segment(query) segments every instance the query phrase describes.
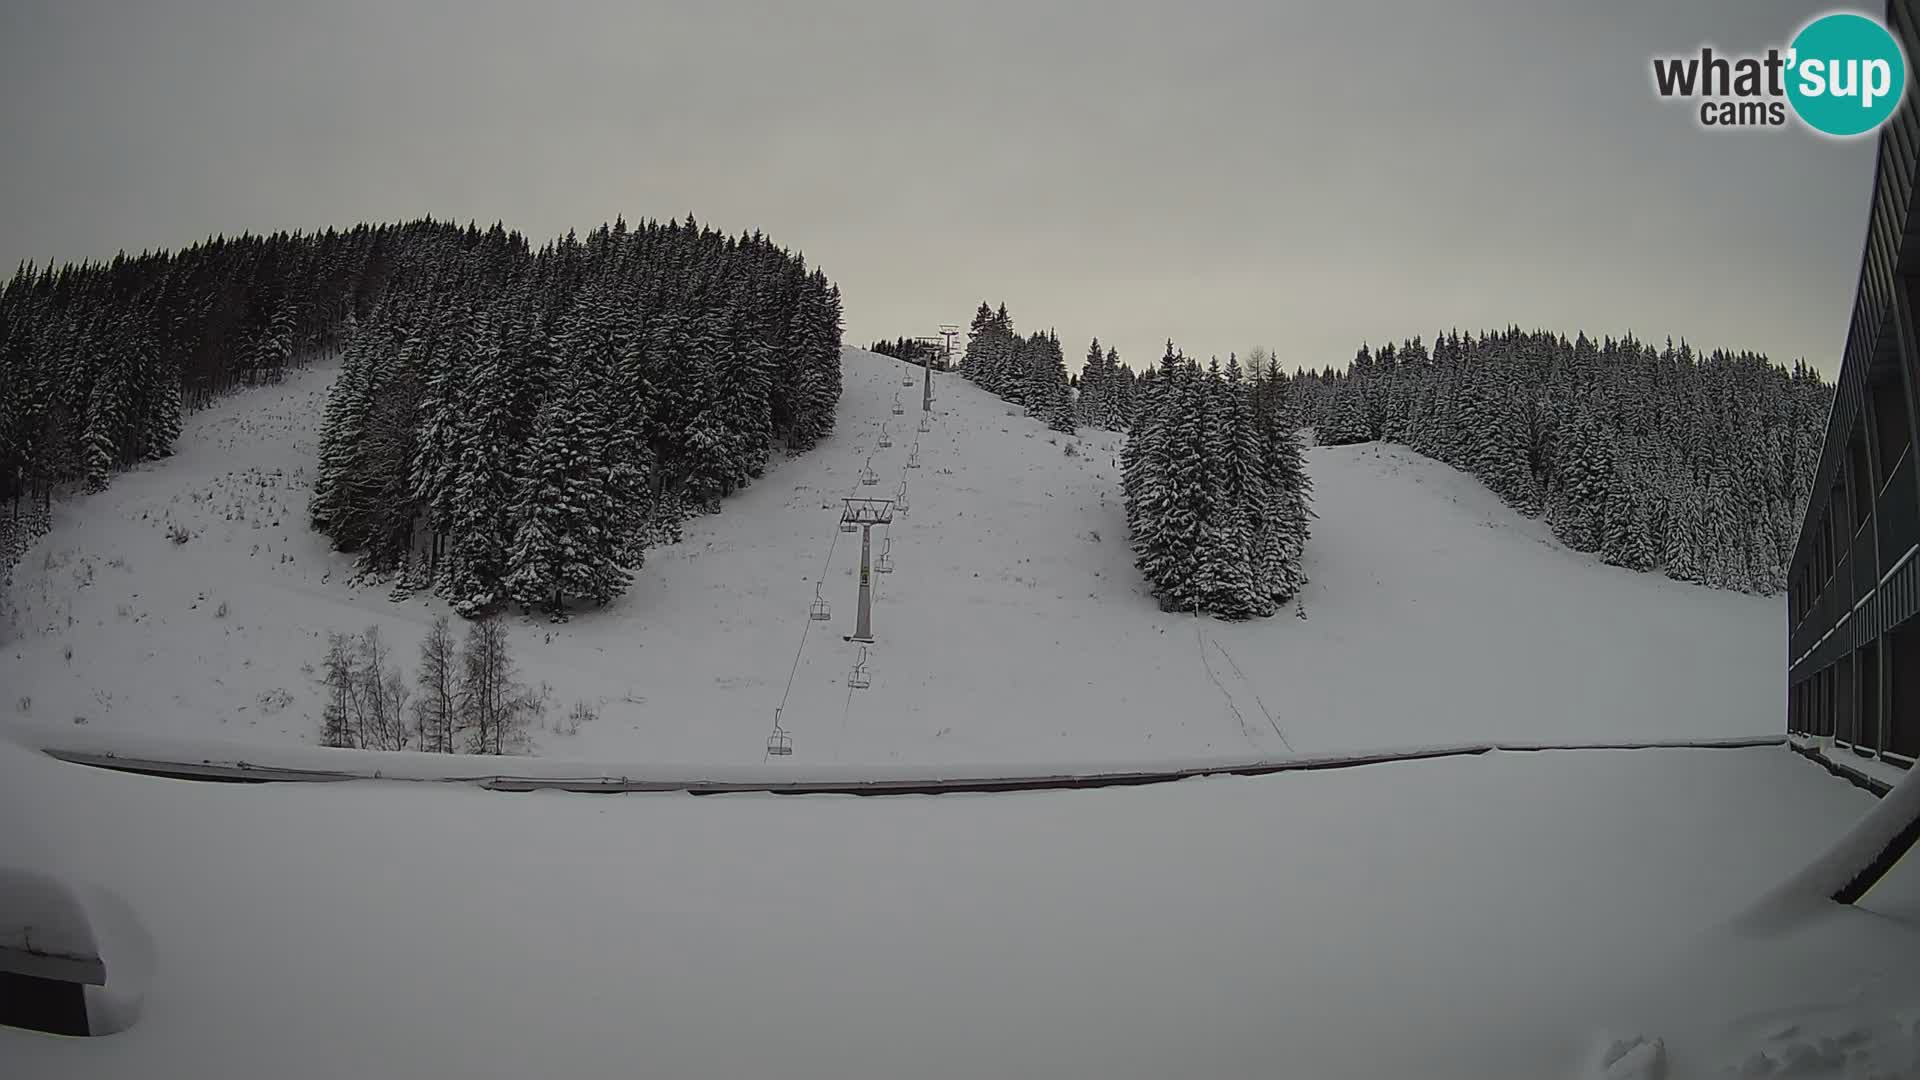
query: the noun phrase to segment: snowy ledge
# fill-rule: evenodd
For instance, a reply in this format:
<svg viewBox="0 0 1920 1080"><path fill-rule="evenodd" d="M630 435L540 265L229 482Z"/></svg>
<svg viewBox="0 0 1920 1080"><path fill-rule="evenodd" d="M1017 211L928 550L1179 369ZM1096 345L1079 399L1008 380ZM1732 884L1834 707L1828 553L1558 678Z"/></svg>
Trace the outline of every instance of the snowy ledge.
<svg viewBox="0 0 1920 1080"><path fill-rule="evenodd" d="M362 751L312 747L274 747L112 733L17 729L12 737L26 746L71 763L174 778L232 782L330 782L373 780L460 783L507 791L644 792L818 794L925 794L1141 785L1216 775L1252 775L1330 769L1501 752L1765 747L1785 744L1785 735L1661 741L1538 742L1490 741L1274 758L1239 756L1101 762L934 765L822 765L581 762L553 759Z"/></svg>
<svg viewBox="0 0 1920 1080"><path fill-rule="evenodd" d="M1794 751L1816 762L1835 774L1879 796L1884 796L1904 779L1909 771L1891 762L1862 755L1849 748L1835 745L1831 739L1790 736L1787 743Z"/></svg>

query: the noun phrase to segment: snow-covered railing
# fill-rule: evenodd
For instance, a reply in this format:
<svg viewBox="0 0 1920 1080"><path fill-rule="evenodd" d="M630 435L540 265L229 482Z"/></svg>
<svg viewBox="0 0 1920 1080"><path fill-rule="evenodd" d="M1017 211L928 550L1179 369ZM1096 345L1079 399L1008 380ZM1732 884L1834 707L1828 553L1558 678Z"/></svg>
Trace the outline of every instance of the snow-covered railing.
<svg viewBox="0 0 1920 1080"><path fill-rule="evenodd" d="M1247 776L1356 767L1501 752L1522 752L1765 747L1785 744L1784 734L1722 739L1545 742L1498 740L1275 757L1225 755L1179 759L1008 764L881 765L761 763L637 763L341 750L316 747L264 747L57 731L29 743L50 756L73 763L174 778L237 782L327 782L380 780L469 784L502 791L556 790L597 793L644 792L886 795L1013 791L1139 785L1210 776Z"/></svg>

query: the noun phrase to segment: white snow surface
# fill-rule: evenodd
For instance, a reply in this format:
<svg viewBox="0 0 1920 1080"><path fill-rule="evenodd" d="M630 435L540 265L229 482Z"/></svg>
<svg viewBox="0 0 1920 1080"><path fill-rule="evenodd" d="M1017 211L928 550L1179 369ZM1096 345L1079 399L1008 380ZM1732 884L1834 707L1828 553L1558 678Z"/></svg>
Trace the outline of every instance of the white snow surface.
<svg viewBox="0 0 1920 1080"><path fill-rule="evenodd" d="M102 943L110 970L142 969L137 995L115 1005L133 1026L109 1039L65 1040L0 1030L0 1072L14 1080L68 1077L596 1076L861 1078L1086 1077L1644 1077L1657 1039L1667 1076L1910 1076L1920 1061L1920 867L1903 866L1858 909L1833 908L1786 935L1743 937L1726 920L1872 806L1873 798L1780 748L1518 754L1107 790L903 798L520 794L387 782L245 785L185 783L71 766L0 741L0 856L74 882L97 920L121 932Z"/></svg>
<svg viewBox="0 0 1920 1080"><path fill-rule="evenodd" d="M1159 612L1131 564L1115 463L1123 436L1091 429L1063 438L951 374L938 374L932 431L917 435L918 386L903 387L900 363L849 349L836 433L811 453L777 462L718 514L690 521L683 542L653 550L623 599L560 625L516 616L512 635L524 678L556 691L537 754L584 761L727 764L758 761L791 670L793 689L783 714L797 765L999 765L1325 754L1477 740L1576 741L1711 738L1779 733L1780 602L1706 589L1604 566L1553 541L1544 523L1515 515L1474 479L1397 446L1310 449L1317 517L1307 555L1312 584L1277 618L1236 625ZM55 528L26 555L12 587L17 623L0 642L0 724L289 746L317 740L324 636L377 623L410 673L425 624L446 605L428 596L394 604L383 587L348 584L351 557L332 552L304 522L328 367L228 399L189 419L177 456L116 478L107 492L58 504ZM870 689L849 691L859 538L835 529L843 495L890 495L905 475L912 509L889 529L897 572L877 576ZM592 703L599 717L573 735L555 729L574 700ZM810 625L805 614L821 569L834 620ZM870 453L881 484L864 488L855 477ZM923 468L903 468L917 437ZM894 445L875 445L883 421ZM896 391L909 411L890 414Z"/></svg>

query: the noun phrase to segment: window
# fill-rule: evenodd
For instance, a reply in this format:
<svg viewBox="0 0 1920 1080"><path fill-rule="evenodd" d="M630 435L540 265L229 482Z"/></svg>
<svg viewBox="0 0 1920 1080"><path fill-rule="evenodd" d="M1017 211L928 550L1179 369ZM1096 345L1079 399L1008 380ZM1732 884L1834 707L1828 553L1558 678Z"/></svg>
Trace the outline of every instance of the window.
<svg viewBox="0 0 1920 1080"><path fill-rule="evenodd" d="M1872 405L1872 416L1880 475L1875 478L1874 488L1875 494L1883 490L1903 457L1910 449L1911 431L1903 384L1897 366L1891 362L1876 365L1869 377L1869 394Z"/></svg>
<svg viewBox="0 0 1920 1080"><path fill-rule="evenodd" d="M1879 643L1876 639L1857 651L1856 669L1859 681L1858 701L1859 705L1855 728L1857 735L1854 741L1857 747L1876 751L1881 745L1880 716Z"/></svg>
<svg viewBox="0 0 1920 1080"><path fill-rule="evenodd" d="M1870 520L1872 509L1872 483L1868 457L1867 444L1858 422L1848 443L1848 463L1846 487L1851 498L1852 514L1852 531L1856 533Z"/></svg>
<svg viewBox="0 0 1920 1080"><path fill-rule="evenodd" d="M1833 673L1830 668L1819 673L1816 703L1818 714L1816 721L1817 726L1816 733L1824 737L1831 737L1834 733L1833 698Z"/></svg>
<svg viewBox="0 0 1920 1080"><path fill-rule="evenodd" d="M1889 701L1887 750L1907 758L1920 757L1920 616L1909 619L1893 630L1886 639L1889 651Z"/></svg>
<svg viewBox="0 0 1920 1080"><path fill-rule="evenodd" d="M1833 735L1837 741L1852 744L1857 738L1856 718L1857 712L1854 704L1853 683L1853 654L1848 654L1834 665L1833 716Z"/></svg>

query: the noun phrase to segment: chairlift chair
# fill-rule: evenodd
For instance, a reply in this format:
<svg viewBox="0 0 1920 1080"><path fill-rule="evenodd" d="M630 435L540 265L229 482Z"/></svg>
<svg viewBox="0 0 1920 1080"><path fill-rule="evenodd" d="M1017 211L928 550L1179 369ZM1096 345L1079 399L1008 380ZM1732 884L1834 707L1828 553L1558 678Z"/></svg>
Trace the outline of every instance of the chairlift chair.
<svg viewBox="0 0 1920 1080"><path fill-rule="evenodd" d="M839 526L840 532L850 534L858 531L858 527L856 523L843 515Z"/></svg>
<svg viewBox="0 0 1920 1080"><path fill-rule="evenodd" d="M919 449L917 439L912 448L908 459L906 463L906 468L911 469L915 469L920 468Z"/></svg>
<svg viewBox="0 0 1920 1080"><path fill-rule="evenodd" d="M860 483L866 486L872 486L878 483L878 475L871 469L871 456L869 456L859 475Z"/></svg>
<svg viewBox="0 0 1920 1080"><path fill-rule="evenodd" d="M791 756L792 748L790 734L781 727L780 720L780 709L776 708L773 730L768 739L766 747L766 751L769 756Z"/></svg>
<svg viewBox="0 0 1920 1080"><path fill-rule="evenodd" d="M882 448L890 448L892 445L892 440L886 424L883 423L878 439L878 446Z"/></svg>
<svg viewBox="0 0 1920 1080"><path fill-rule="evenodd" d="M866 647L862 645L855 664L848 675L847 684L851 689L862 689L869 688L871 684L869 675L866 668L868 652Z"/></svg>
<svg viewBox="0 0 1920 1080"><path fill-rule="evenodd" d="M878 557L875 568L878 573L889 574L893 571L894 565L890 552L890 537L885 537L883 541L883 548Z"/></svg>
<svg viewBox="0 0 1920 1080"><path fill-rule="evenodd" d="M930 432L930 419L923 415L918 424L918 431L922 433Z"/></svg>
<svg viewBox="0 0 1920 1080"><path fill-rule="evenodd" d="M896 392L891 410L894 415L900 415L904 414L904 407L901 401L899 393Z"/></svg>
<svg viewBox="0 0 1920 1080"><path fill-rule="evenodd" d="M831 617L829 604L821 595L821 583L817 582L815 596L809 607L809 618L814 621L828 621ZM844 525L843 530L850 531Z"/></svg>
<svg viewBox="0 0 1920 1080"><path fill-rule="evenodd" d="M903 481L899 490L893 500L894 508L904 516L909 513L910 507L907 491L907 486Z"/></svg>

